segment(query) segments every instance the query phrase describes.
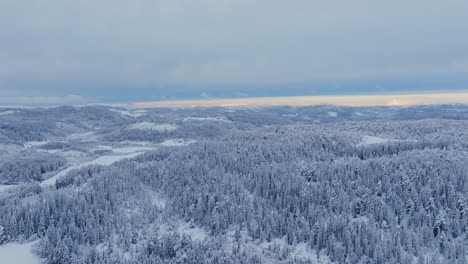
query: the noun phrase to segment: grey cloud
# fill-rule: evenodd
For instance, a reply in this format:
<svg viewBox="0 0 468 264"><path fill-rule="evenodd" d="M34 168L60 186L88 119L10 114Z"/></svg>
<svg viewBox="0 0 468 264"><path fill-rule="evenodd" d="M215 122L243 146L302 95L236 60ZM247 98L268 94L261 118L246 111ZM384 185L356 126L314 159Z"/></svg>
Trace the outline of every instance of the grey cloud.
<svg viewBox="0 0 468 264"><path fill-rule="evenodd" d="M468 1L450 0L379 1L371 0L339 1L221 0L188 1L184 0L147 0L125 1L121 0L83 1L41 0L25 2L12 0L0 1L0 34L4 37L0 44L0 81L15 80L29 80L75 82L123 82L139 84L185 84L189 83L232 84L280 83L334 80L353 80L383 78L405 78L409 76L438 76L445 78L467 75L468 48Z"/></svg>
<svg viewBox="0 0 468 264"><path fill-rule="evenodd" d="M82 96L76 95L68 95L64 96L27 96L5 97L0 97L0 105L7 106L27 105L31 106L58 105L81 104L83 104L87 101Z"/></svg>

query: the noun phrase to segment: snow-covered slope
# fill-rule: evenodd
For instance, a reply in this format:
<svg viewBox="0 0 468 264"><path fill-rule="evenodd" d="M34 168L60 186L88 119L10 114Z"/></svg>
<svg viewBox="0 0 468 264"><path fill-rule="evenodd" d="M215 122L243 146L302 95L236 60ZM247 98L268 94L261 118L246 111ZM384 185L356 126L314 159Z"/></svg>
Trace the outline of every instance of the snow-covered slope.
<svg viewBox="0 0 468 264"><path fill-rule="evenodd" d="M40 264L42 263L41 259L32 252L32 248L37 242L21 243L11 242L0 246L0 263L3 264Z"/></svg>

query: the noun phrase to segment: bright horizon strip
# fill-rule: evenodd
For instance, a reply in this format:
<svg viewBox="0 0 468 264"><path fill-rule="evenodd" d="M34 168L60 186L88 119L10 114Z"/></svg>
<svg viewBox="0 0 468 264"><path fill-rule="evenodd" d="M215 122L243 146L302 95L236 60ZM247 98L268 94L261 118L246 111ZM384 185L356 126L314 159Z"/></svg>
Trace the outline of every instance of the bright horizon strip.
<svg viewBox="0 0 468 264"><path fill-rule="evenodd" d="M323 104L329 104L347 106L406 106L436 104L446 104L457 103L468 104L468 90L461 92L434 92L420 93L398 94L368 95L305 96L275 97L263 97L211 99L177 100L161 101L139 102L133 103L133 106L140 107L233 107L264 106L278 106L282 105L297 106L301 106Z"/></svg>

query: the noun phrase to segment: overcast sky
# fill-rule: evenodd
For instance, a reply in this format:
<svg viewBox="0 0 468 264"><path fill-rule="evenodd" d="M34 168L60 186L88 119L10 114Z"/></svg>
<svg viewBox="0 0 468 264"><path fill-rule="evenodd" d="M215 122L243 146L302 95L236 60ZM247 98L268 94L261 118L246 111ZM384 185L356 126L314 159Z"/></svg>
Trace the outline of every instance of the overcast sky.
<svg viewBox="0 0 468 264"><path fill-rule="evenodd" d="M329 0L325 1L307 0L195 0L78 0L0 0L0 104L43 104L101 102L117 102L167 99L305 95L347 93L370 93L430 90L451 90L468 88L468 0L352 0Z"/></svg>

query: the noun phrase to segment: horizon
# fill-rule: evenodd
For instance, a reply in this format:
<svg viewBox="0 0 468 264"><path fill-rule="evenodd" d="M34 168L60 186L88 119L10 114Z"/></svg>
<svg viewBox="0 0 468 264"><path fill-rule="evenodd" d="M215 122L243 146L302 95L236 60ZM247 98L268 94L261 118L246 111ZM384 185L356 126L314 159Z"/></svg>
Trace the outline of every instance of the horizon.
<svg viewBox="0 0 468 264"><path fill-rule="evenodd" d="M464 104L468 105L468 90L454 90L450 91L423 91L417 92L409 91L405 93L390 93L360 94L320 95L288 96L246 97L216 98L194 99L147 101L104 103L74 104L25 105L0 105L0 108L43 108L71 106L79 107L94 106L124 107L145 108L159 107L166 108L183 108L236 107L253 107L286 106L301 106L330 105L352 107L371 107L376 106L405 107L425 105Z"/></svg>
<svg viewBox="0 0 468 264"><path fill-rule="evenodd" d="M448 92L438 91L440 92L433 91L431 92L424 92L416 93L412 92L404 93L374 94L362 94L358 95L354 94L346 95L322 95L290 96L255 97L233 98L217 98L178 100L146 101L130 103L132 106L141 107L238 107L261 106L279 106L283 105L290 106L302 106L326 104L332 105L356 107L373 106L404 106L452 104L468 104L468 91L454 91Z"/></svg>

